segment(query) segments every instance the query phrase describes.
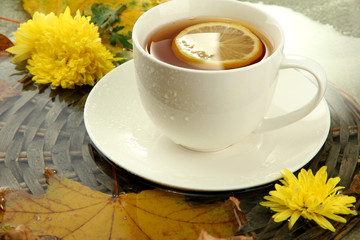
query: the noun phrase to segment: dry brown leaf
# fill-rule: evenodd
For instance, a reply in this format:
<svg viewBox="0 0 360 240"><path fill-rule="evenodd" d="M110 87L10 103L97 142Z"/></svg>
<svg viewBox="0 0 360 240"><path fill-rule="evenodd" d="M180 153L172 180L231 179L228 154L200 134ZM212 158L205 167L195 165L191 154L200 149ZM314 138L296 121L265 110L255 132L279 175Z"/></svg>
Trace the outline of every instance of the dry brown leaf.
<svg viewBox="0 0 360 240"><path fill-rule="evenodd" d="M40 238L34 235L31 229L23 224L16 227L16 228L7 232L0 232L0 239L9 240L40 240Z"/></svg>
<svg viewBox="0 0 360 240"><path fill-rule="evenodd" d="M238 228L238 210L233 201L229 200L223 201L213 204L198 204L194 205L184 200L183 196L159 190L147 190L137 194L131 193L114 196L95 191L74 181L48 174L49 187L44 195L31 195L22 191L16 191L6 194L6 208L3 218L2 226L11 225L16 226L23 224L31 228L36 236L44 235L55 236L61 239L142 239L197 239L202 229L219 238L226 238L234 235Z"/></svg>
<svg viewBox="0 0 360 240"><path fill-rule="evenodd" d="M254 237L250 236L242 236L244 235L237 236L233 236L226 238L218 238L214 237L204 230L202 230L198 239L199 240L254 240Z"/></svg>
<svg viewBox="0 0 360 240"><path fill-rule="evenodd" d="M3 217L5 209L5 195L6 195L11 192L13 191L13 190L7 187L0 187L0 223L3 221Z"/></svg>
<svg viewBox="0 0 360 240"><path fill-rule="evenodd" d="M234 203L235 210L238 217L239 228L238 231L242 228L247 222L246 214L240 209L240 201L236 198L232 196L229 199L230 201Z"/></svg>
<svg viewBox="0 0 360 240"><path fill-rule="evenodd" d="M20 93L22 92L16 89L11 86L10 86L6 80L0 79L0 101L3 101L8 98L22 94Z"/></svg>
<svg viewBox="0 0 360 240"><path fill-rule="evenodd" d="M0 33L0 57L3 56L8 56L12 55L10 53L6 51L6 49L14 45L6 36Z"/></svg>
<svg viewBox="0 0 360 240"><path fill-rule="evenodd" d="M358 173L354 176L350 186L349 189L344 192L345 193L355 193L360 194L360 172Z"/></svg>

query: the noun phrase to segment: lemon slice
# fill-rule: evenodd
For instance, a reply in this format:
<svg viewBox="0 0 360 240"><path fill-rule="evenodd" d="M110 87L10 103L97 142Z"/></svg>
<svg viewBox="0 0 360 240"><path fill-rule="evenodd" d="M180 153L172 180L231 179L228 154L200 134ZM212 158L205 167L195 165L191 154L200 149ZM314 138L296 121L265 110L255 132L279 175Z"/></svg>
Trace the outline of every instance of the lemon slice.
<svg viewBox="0 0 360 240"><path fill-rule="evenodd" d="M205 23L196 24L182 30L174 39L172 43L172 49L176 57L190 65L205 69L231 69L246 66L255 62L263 56L264 52L264 46L259 38L247 28L239 24L223 22L207 22Z"/></svg>

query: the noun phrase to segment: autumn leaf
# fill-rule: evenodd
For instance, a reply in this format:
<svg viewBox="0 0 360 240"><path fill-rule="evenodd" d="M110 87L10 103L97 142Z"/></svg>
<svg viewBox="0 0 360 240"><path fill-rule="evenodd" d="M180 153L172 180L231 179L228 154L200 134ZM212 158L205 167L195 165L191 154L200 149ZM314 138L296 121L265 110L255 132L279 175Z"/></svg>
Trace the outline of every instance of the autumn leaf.
<svg viewBox="0 0 360 240"><path fill-rule="evenodd" d="M11 240L40 240L40 238L34 235L31 229L23 224L16 227L16 228L6 232L0 232L0 239Z"/></svg>
<svg viewBox="0 0 360 240"><path fill-rule="evenodd" d="M204 230L202 230L198 239L196 240L254 240L254 237L252 236L245 236L241 235L237 236L232 236L228 238L218 238L214 237Z"/></svg>
<svg viewBox="0 0 360 240"><path fill-rule="evenodd" d="M36 10L37 11L47 14L53 12L58 15L63 12L68 5L70 8L72 13L75 13L78 9L87 16L95 17L95 22L100 25L104 25L113 24L110 29L116 29L120 31L112 31L107 34L102 34L101 37L104 45L112 52L119 55L125 56L127 61L132 58L131 34L134 23L144 12L160 3L168 1L169 0L89 0L85 1L81 0L54 0L50 1L36 0L23 0L23 8L32 16ZM96 9L93 7L93 12L95 9L95 15L92 11L92 6L95 6L98 5ZM114 12L118 12L119 16L114 16ZM104 13L102 17L100 13ZM114 43L120 43L118 44L114 45Z"/></svg>
<svg viewBox="0 0 360 240"><path fill-rule="evenodd" d="M85 1L81 0L54 0L50 1L38 0L23 0L23 6L26 11L32 16L36 10L37 11L47 14L53 11L57 15L65 11L66 6L69 6L72 12L74 12L78 9L83 10L89 10L92 6L97 4L108 5L113 9L115 9L121 5L127 5L131 10L137 9L141 9L141 11L146 11L152 7L164 2L168 1L170 0L89 0Z"/></svg>
<svg viewBox="0 0 360 240"><path fill-rule="evenodd" d="M17 89L10 86L6 80L0 79L0 102L3 101L8 98L21 94L21 91L17 90Z"/></svg>
<svg viewBox="0 0 360 240"><path fill-rule="evenodd" d="M3 56L8 56L12 55L10 53L6 51L6 49L14 45L6 36L0 33L0 57Z"/></svg>
<svg viewBox="0 0 360 240"><path fill-rule="evenodd" d="M193 204L186 201L183 196L160 190L148 190L137 193L130 193L114 196L93 190L74 181L48 174L48 189L44 195L31 195L22 191L13 191L5 195L6 209L3 215L2 226L18 226L23 224L31 228L35 236L45 235L54 236L61 239L182 239L197 239L202 229L215 237L224 238L233 236L239 228L239 208L232 199L211 204Z"/></svg>
<svg viewBox="0 0 360 240"><path fill-rule="evenodd" d="M354 176L349 188L350 189L345 190L344 193L346 194L353 193L360 194L360 172L358 173Z"/></svg>
<svg viewBox="0 0 360 240"><path fill-rule="evenodd" d="M3 216L5 212L5 196L11 192L13 191L13 190L7 187L0 187L0 222L1 224L3 220Z"/></svg>
<svg viewBox="0 0 360 240"><path fill-rule="evenodd" d="M89 0L85 1L81 0L54 0L50 1L38 0L23 0L23 6L26 11L32 16L36 10L37 11L47 14L53 11L57 15L63 12L68 5L73 13L78 9L81 11L90 10L91 6L99 4L111 6L112 9L115 9L121 5L126 5L132 9L141 9L141 11L147 10L153 6L157 5L168 0Z"/></svg>

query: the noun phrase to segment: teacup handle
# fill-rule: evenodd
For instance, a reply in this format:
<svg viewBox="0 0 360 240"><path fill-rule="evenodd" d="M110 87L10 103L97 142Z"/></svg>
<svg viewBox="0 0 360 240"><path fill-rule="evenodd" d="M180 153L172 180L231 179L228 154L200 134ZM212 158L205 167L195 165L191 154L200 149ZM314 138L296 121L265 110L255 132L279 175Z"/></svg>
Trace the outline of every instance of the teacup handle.
<svg viewBox="0 0 360 240"><path fill-rule="evenodd" d="M303 118L313 111L322 100L326 89L327 81L326 75L324 70L319 64L312 60L304 57L299 56L285 55L280 64L280 69L295 68L304 70L310 73L314 76L317 81L318 86L316 95L309 102L303 106L296 110L280 116L268 118L265 118L258 128L253 132L259 133L272 130L277 129L295 122Z"/></svg>

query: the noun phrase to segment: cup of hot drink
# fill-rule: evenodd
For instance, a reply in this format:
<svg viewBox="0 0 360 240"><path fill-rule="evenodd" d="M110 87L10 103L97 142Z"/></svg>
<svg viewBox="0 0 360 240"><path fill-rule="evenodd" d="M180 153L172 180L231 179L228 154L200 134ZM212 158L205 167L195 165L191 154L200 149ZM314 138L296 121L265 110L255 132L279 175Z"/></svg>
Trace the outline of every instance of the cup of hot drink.
<svg viewBox="0 0 360 240"><path fill-rule="evenodd" d="M143 106L154 125L176 144L198 151L217 151L237 143L250 134L274 130L298 121L313 111L323 98L326 86L326 74L319 64L305 57L283 54L285 36L280 24L268 13L251 4L232 0L174 0L159 5L149 10L140 17L135 24L133 30L134 62L138 89ZM271 104L276 87L279 70L287 68L303 69L313 75L317 82L317 93L305 105L294 111L270 118L265 116ZM303 81L310 81L306 77Z"/></svg>

